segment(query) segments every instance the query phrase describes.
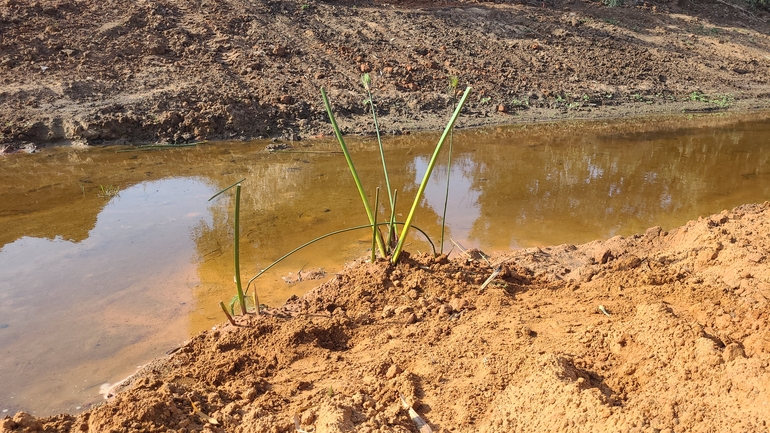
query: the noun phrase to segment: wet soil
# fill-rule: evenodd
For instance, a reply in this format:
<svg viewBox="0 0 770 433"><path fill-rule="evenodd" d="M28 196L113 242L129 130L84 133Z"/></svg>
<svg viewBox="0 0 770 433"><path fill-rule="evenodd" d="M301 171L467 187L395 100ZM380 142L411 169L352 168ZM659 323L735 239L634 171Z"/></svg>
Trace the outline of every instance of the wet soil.
<svg viewBox="0 0 770 433"><path fill-rule="evenodd" d="M610 8L596 1L550 0L522 4L483 2L375 1L217 0L103 1L81 0L0 0L0 149L7 151L55 143L81 144L167 142L268 137L294 139L331 133L318 88L327 88L344 131L351 133L371 132L359 78L362 72L371 73L383 130L393 133L442 128L453 101L447 89L449 75L458 77L461 89L469 84L475 88L459 125L466 126L570 118L596 118L671 112L747 109L770 106L770 29L767 12L725 0L661 2L627 1L625 6Z"/></svg>
<svg viewBox="0 0 770 433"><path fill-rule="evenodd" d="M493 256L490 265L472 251L450 260L445 257L407 256L395 267L383 261L353 264L328 282L277 309L239 318L236 327L228 324L198 335L164 359L154 362L124 384L122 390L107 403L76 416L64 415L38 419L22 412L2 420L2 432L192 432L292 432L296 429L320 432L418 432L400 400L400 394L433 431L482 432L537 431L568 432L596 431L719 432L767 431L770 390L770 329L767 310L770 297L770 201L698 219L667 232L655 226L637 235L575 245L534 248ZM495 267L501 272L482 289ZM214 418L219 424L211 424L201 414Z"/></svg>

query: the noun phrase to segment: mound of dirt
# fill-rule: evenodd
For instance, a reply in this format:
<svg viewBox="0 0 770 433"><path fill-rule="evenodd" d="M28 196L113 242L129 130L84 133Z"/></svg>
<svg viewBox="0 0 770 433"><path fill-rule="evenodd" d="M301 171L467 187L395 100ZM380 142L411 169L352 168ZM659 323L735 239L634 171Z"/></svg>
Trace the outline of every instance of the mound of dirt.
<svg viewBox="0 0 770 433"><path fill-rule="evenodd" d="M749 10L743 1L708 0L684 2L627 0L625 6L611 8L596 0L532 0L532 4L462 1L414 1L222 0L95 1L91 0L0 0L0 150L7 151L55 143L134 143L282 137L289 140L332 133L318 90L326 87L345 133L373 132L359 78L364 71L371 74L383 131L396 134L424 128L440 129L447 120L452 102L447 86L449 76L457 76L461 87L475 87L460 126L570 118L618 117L635 114L770 107L770 28L767 11Z"/></svg>
<svg viewBox="0 0 770 433"><path fill-rule="evenodd" d="M581 244L528 249L491 258L492 266L467 255L450 261L446 257L408 256L394 267L385 261L356 264L301 298L292 298L281 308L237 319L239 324L201 333L171 355L146 367L107 403L76 416L64 415L38 419L22 412L1 421L2 432L294 432L296 419L301 430L320 432L415 432L419 430L400 400L401 395L428 425L419 431L508 432L616 432L725 432L768 431L768 401L770 397L770 328L768 318L770 291L770 202L744 206L664 232L656 226L639 235ZM497 277L480 289L496 268Z"/></svg>

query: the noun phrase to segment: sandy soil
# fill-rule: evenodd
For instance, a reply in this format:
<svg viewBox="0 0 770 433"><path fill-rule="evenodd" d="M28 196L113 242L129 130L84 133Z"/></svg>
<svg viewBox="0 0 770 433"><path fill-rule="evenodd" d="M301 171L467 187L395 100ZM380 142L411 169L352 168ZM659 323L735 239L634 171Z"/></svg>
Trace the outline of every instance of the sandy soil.
<svg viewBox="0 0 770 433"><path fill-rule="evenodd" d="M227 325L200 334L172 354L148 366L107 403L76 416L62 415L41 419L22 413L0 420L1 432L293 432L295 415L302 430L320 432L420 432L399 400L401 394L433 431L476 432L761 432L770 430L770 329L768 318L770 291L770 201L760 205L746 205L689 223L668 233L655 226L642 234L588 243L522 250L493 257L491 266L470 253L451 260L424 256L408 257L394 267L385 262L355 264L303 297L291 299L284 307L238 319L238 326ZM502 272L482 291L481 285L498 265ZM208 423L195 409L214 418L219 425Z"/></svg>
<svg viewBox="0 0 770 433"><path fill-rule="evenodd" d="M318 88L327 87L343 128L350 133L371 132L359 78L362 71L372 73L383 130L394 134L427 128L438 129L445 123L451 103L447 86L449 76L458 76L461 87L471 85L475 89L460 124L465 126L567 118L615 117L653 113L770 107L770 47L768 13L719 0L666 2L627 1L624 7L608 8L600 2L577 0L538 0L528 4L480 2L381 1L209 0L0 0L0 148L4 151L56 143L184 142L205 139L271 137L293 139L331 133Z"/></svg>
<svg viewBox="0 0 770 433"><path fill-rule="evenodd" d="M296 421L304 431L419 432L398 398L400 393L433 431L478 432L540 431L737 432L770 431L770 329L768 325L770 226L770 202L699 219L668 233L654 227L637 236L511 252L492 257L493 266L471 255L453 259L412 256L393 267L384 262L355 264L315 290L283 306L200 335L135 376L107 403L75 416L65 414L39 419L22 412L0 420L1 432L292 432ZM201 0L118 1L66 0L0 0L0 149L5 151L57 143L173 142L266 136L296 139L331 132L318 96L319 86L327 87L344 129L351 134L370 131L358 77L363 70L373 74L383 129L391 134L441 126L449 113L448 75L476 89L461 122L465 126L580 117L610 117L669 112L770 107L770 28L767 13L720 1L636 3L619 8L573 0L518 4L422 2L356 2ZM480 287L498 264L503 271L482 291Z"/></svg>

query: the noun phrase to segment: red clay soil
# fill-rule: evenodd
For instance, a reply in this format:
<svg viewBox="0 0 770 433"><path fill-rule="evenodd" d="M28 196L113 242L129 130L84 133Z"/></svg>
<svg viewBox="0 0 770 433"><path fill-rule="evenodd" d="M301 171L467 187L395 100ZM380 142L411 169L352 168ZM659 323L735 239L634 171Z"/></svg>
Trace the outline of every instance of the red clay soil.
<svg viewBox="0 0 770 433"><path fill-rule="evenodd" d="M293 432L295 415L304 432L551 432L767 432L770 428L770 331L768 302L770 298L770 202L759 205L745 205L666 232L655 226L642 234L588 243L521 250L491 258L492 266L470 253L448 261L446 257L408 256L394 267L385 261L354 264L318 288L260 316L238 317L238 326L227 325L200 334L166 358L147 366L106 403L76 416L62 415L38 419L22 412L0 421L1 432ZM400 393L429 425L419 431L400 402ZM498 266L502 271L488 286L479 288ZM207 422L201 413L216 419L218 426Z"/></svg>
<svg viewBox="0 0 770 433"><path fill-rule="evenodd" d="M620 117L639 114L767 108L770 104L770 14L741 0L655 1L626 0L623 7L608 7L598 0L523 0L516 2L439 1L199 0L0 0L0 152L59 143L87 144L164 142L275 137L291 140L332 133L318 90L326 87L344 132L372 133L360 73L370 72L383 131L397 134L422 129L439 129L447 121L452 103L447 87L449 76L457 76L460 86L475 88L459 123L468 126L560 119Z"/></svg>

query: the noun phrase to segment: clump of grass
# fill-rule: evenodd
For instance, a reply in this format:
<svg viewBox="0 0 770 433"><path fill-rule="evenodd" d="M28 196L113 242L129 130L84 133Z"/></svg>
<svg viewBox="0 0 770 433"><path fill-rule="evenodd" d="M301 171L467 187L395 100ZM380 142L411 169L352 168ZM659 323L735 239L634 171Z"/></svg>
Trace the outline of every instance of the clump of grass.
<svg viewBox="0 0 770 433"><path fill-rule="evenodd" d="M388 227L388 235L387 239L389 249L395 234L395 227L394 223L395 219L395 197L396 191L392 190L384 154L384 150L381 137L380 130L377 118L375 106L371 89L371 78L368 73L362 75L361 79L364 87L367 93L368 97L364 104L370 105L375 130L383 169L383 172L391 210L390 220L390 224Z"/></svg>
<svg viewBox="0 0 770 433"><path fill-rule="evenodd" d="M709 96L703 93L698 91L694 91L687 96L690 101L698 102L709 103L714 105L720 108L729 108L733 104L735 100L733 95L729 94Z"/></svg>
<svg viewBox="0 0 770 433"><path fill-rule="evenodd" d="M101 198L105 198L120 197L120 190L118 186L112 185L103 185L99 184L100 192L96 195Z"/></svg>
<svg viewBox="0 0 770 433"><path fill-rule="evenodd" d="M384 223L378 223L377 218L379 207L379 188L376 188L374 208L373 212L367 198L347 147L335 119L325 90L321 88L322 98L336 136L339 142L355 183L369 220L370 224L343 229L328 233L303 244L284 255L259 272L249 280L244 291L241 282L239 254L239 240L240 224L239 220L241 183L243 179L221 190L208 200L212 200L232 188L236 187L234 230L234 265L237 294L231 302L229 312L222 301L220 306L231 323L235 324L230 312L234 312L235 301L240 304L241 314L247 314L247 299L245 295L254 281L271 268L296 252L314 243L331 236L349 231L368 228L372 230L372 261L376 261L376 250L378 249L383 257L392 252L391 261L396 264L404 245L404 241L409 231L413 227L424 235L433 249L433 254L437 255L434 243L425 232L412 224L415 212L437 160L438 156L447 137L450 136L450 151L451 149L451 134L455 123L471 89L467 87L459 103L454 104L454 99L458 83L456 79L450 81L450 86L453 90L454 111L435 149L422 182L421 183L406 222L395 221L395 209L398 191L391 190L388 173L371 91L371 79L367 74L361 78L369 98L367 102L371 106L386 183L388 190L391 207L390 220ZM378 228L381 224L387 226L389 232L387 246ZM396 225L404 226L395 246L390 245L395 238ZM255 289L253 301L256 312L259 314L260 305ZM448 163L451 167L451 150ZM443 245L443 225L442 227L442 249ZM445 201L444 218L446 213L446 203ZM447 182L447 201L449 184Z"/></svg>

